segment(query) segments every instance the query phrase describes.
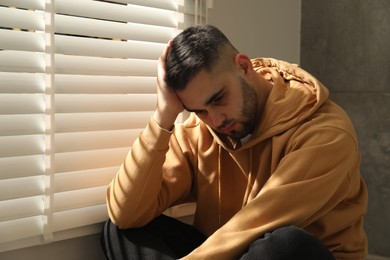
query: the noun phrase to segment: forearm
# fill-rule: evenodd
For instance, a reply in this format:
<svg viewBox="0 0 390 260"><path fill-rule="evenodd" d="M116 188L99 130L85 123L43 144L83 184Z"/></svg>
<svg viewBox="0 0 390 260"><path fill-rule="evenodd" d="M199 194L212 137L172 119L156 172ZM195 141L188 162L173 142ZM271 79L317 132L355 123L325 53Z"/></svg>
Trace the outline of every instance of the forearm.
<svg viewBox="0 0 390 260"><path fill-rule="evenodd" d="M120 227L124 228L144 225L144 222L152 219L156 213L157 207L157 198L161 188L162 178L162 167L168 147L169 140L171 132L160 129L152 119L139 137L134 143L119 171L110 184L107 193L107 202L109 215L113 222Z"/></svg>

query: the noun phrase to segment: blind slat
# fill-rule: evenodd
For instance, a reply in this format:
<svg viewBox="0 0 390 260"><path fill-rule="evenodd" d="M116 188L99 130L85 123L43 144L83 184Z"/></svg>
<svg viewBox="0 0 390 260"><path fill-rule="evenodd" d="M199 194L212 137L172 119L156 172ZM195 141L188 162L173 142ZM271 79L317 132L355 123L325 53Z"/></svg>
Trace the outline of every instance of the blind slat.
<svg viewBox="0 0 390 260"><path fill-rule="evenodd" d="M0 157L13 157L31 155L35 155L44 153L44 149L43 145L44 135L29 135L25 136L21 136L0 136L0 147L5 147L8 149L0 149Z"/></svg>
<svg viewBox="0 0 390 260"><path fill-rule="evenodd" d="M35 10L44 10L44 2L40 0L27 0L29 1L21 0L2 0L1 3L1 5L6 6L18 7L19 8Z"/></svg>
<svg viewBox="0 0 390 260"><path fill-rule="evenodd" d="M124 147L130 147L135 140L143 129L139 128L140 129L130 129L110 131L83 132L63 133L56 134L55 143L56 148L56 152L60 153L65 152L69 152L87 150L91 150L106 149Z"/></svg>
<svg viewBox="0 0 390 260"><path fill-rule="evenodd" d="M95 131L110 130L128 129L135 128L141 128L145 127L149 119L153 112L151 111L144 112L132 112L110 113L88 113L66 114L56 114L56 133L71 132Z"/></svg>
<svg viewBox="0 0 390 260"><path fill-rule="evenodd" d="M0 70L4 72L39 72L43 73L45 65L45 57L43 53L28 52L20 51L11 51L5 50L0 52Z"/></svg>
<svg viewBox="0 0 390 260"><path fill-rule="evenodd" d="M75 209L81 208L88 207L105 203L105 196L107 188L105 185L100 187L95 187L86 189L82 189L64 192L56 193L54 199L55 203L54 204L54 212L58 212Z"/></svg>
<svg viewBox="0 0 390 260"><path fill-rule="evenodd" d="M56 15L56 31L61 34L80 35L94 37L100 37L106 39L119 39L156 42L162 43L166 43L176 35L176 29L172 28L148 25L129 23L122 23L77 17L61 15Z"/></svg>
<svg viewBox="0 0 390 260"><path fill-rule="evenodd" d="M56 9L57 13L98 19L114 21L127 22L163 26L176 28L177 26L176 13L173 11L136 5L126 5L126 6L109 3L95 1L77 0L56 0Z"/></svg>
<svg viewBox="0 0 390 260"><path fill-rule="evenodd" d="M69 229L85 226L105 221L108 217L107 209L105 204L104 204L78 209L54 213L53 220L53 228L54 232Z"/></svg>
<svg viewBox="0 0 390 260"><path fill-rule="evenodd" d="M34 11L32 10L25 10L12 8L2 7L0 5L0 21L1 27L10 28L16 28L30 30L44 31L44 16L43 12Z"/></svg>
<svg viewBox="0 0 390 260"><path fill-rule="evenodd" d="M25 135L40 134L44 132L44 116L37 114L32 114L30 115L0 115L0 136L11 135Z"/></svg>
<svg viewBox="0 0 390 260"><path fill-rule="evenodd" d="M30 197L24 198L5 201L1 201L1 209L0 222L7 221L20 218L24 218L41 215L43 212L43 199L41 195L36 197Z"/></svg>
<svg viewBox="0 0 390 260"><path fill-rule="evenodd" d="M56 163L55 167L58 173L64 172L77 171L89 169L100 168L112 167L120 165L129 151L129 148L115 148L117 149L98 150L77 152L65 153L60 153L56 154ZM73 164L69 164L70 161Z"/></svg>
<svg viewBox="0 0 390 260"><path fill-rule="evenodd" d="M98 75L94 76L88 75L75 75L57 74L55 80L57 93L92 94L117 94L140 93L156 93L156 77L127 76L104 76Z"/></svg>
<svg viewBox="0 0 390 260"><path fill-rule="evenodd" d="M157 102L157 94L125 94L117 95L111 94L102 95L80 94L76 95L72 94L61 94L56 96L56 113L78 113L101 112L116 112L139 111L152 111L155 109Z"/></svg>
<svg viewBox="0 0 390 260"><path fill-rule="evenodd" d="M1 229L0 243L4 243L7 242L26 238L41 235L43 230L42 216L34 216L36 217L24 218L20 218L22 219L0 222L0 231Z"/></svg>
<svg viewBox="0 0 390 260"><path fill-rule="evenodd" d="M61 192L78 189L83 189L100 186L107 185L112 179L116 173L119 169L119 164L118 166L102 168L68 172L60 173L56 174L55 177L56 181L55 192Z"/></svg>
<svg viewBox="0 0 390 260"><path fill-rule="evenodd" d="M44 113L44 94L24 94L18 93L20 94L2 94L0 97L0 114L8 115L13 114L35 114Z"/></svg>
<svg viewBox="0 0 390 260"><path fill-rule="evenodd" d="M166 44L131 41L116 41L104 39L99 39L76 37L57 35L56 38L56 47L57 53L69 55L90 56L112 58L118 58L149 59L157 60Z"/></svg>
<svg viewBox="0 0 390 260"><path fill-rule="evenodd" d="M0 72L0 93L44 93L44 75L40 73L22 73L4 72Z"/></svg>
<svg viewBox="0 0 390 260"><path fill-rule="evenodd" d="M126 4L134 4L144 6L152 7L161 9L165 9L169 10L176 11L178 10L178 6L177 1L157 0L112 0L112 2Z"/></svg>
<svg viewBox="0 0 390 260"><path fill-rule="evenodd" d="M8 30L0 29L0 49L14 50L18 50L34 52L44 52L44 37L43 33L38 33L28 32L13 30Z"/></svg>
<svg viewBox="0 0 390 260"><path fill-rule="evenodd" d="M44 185L42 181L43 178L40 176L35 176L33 177L13 179L0 180L0 189L2 193L1 199L4 200L14 199L42 195L44 191ZM24 189L20 189L21 186Z"/></svg>
<svg viewBox="0 0 390 260"><path fill-rule="evenodd" d="M105 75L128 76L151 76L156 74L157 62L156 60L147 60L125 59L114 59L94 57L72 56L56 54L57 68L57 73L64 74L73 74L96 75Z"/></svg>
<svg viewBox="0 0 390 260"><path fill-rule="evenodd" d="M44 172L44 155L32 155L30 156L8 157L4 158L0 158L1 179L21 178L25 177L34 176L42 176ZM1 195L0 199L2 199Z"/></svg>

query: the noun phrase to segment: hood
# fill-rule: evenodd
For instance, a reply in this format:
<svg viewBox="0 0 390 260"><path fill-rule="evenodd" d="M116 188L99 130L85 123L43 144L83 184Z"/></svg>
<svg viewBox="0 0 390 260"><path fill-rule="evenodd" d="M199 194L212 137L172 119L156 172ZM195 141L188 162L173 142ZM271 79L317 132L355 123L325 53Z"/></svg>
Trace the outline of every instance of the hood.
<svg viewBox="0 0 390 260"><path fill-rule="evenodd" d="M249 141L240 147L237 145L237 141L222 136L216 133L210 128L209 129L219 143L227 150L231 152L249 148L259 142L263 140L283 132L302 122L316 112L321 105L328 99L329 93L327 89L317 79L297 65L282 61L270 58L257 58L252 60L252 63L255 71L266 79L273 82L273 86L262 112L257 126Z"/></svg>

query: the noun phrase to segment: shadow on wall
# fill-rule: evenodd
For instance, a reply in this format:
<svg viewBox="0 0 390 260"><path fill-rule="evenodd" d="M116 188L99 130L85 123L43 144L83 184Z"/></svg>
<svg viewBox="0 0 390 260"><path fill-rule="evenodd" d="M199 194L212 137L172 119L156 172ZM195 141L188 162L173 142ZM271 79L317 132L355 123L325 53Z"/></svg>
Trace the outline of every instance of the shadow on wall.
<svg viewBox="0 0 390 260"><path fill-rule="evenodd" d="M362 159L361 171L369 189L369 201L368 210L365 220L365 228L368 236L369 250L370 254L390 257L390 249L388 245L390 240L390 179L390 50L390 1L378 0L365 1L361 0L319 1L302 0L301 49L301 66L312 73L330 89L331 98L345 109L350 116L357 131Z"/></svg>

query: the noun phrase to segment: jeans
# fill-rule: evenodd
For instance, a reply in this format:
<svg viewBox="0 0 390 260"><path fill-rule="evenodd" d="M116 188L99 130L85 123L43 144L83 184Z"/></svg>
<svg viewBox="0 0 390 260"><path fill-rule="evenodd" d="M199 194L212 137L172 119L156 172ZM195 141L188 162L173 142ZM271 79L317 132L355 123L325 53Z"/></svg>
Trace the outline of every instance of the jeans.
<svg viewBox="0 0 390 260"><path fill-rule="evenodd" d="M117 227L109 220L105 223L101 237L102 248L108 260L151 259L157 259L168 260L181 258L189 253L204 242L207 237L200 233L197 229L190 225L181 222L173 218L161 215L143 227L122 230ZM287 226L262 235L250 244L247 251L238 259L243 260L261 259L262 260L283 260L287 259L312 260L322 260L335 259L328 249L323 245L319 239L302 229L292 226Z"/></svg>

